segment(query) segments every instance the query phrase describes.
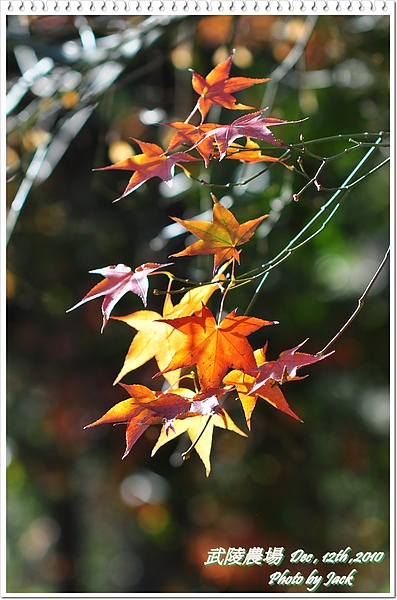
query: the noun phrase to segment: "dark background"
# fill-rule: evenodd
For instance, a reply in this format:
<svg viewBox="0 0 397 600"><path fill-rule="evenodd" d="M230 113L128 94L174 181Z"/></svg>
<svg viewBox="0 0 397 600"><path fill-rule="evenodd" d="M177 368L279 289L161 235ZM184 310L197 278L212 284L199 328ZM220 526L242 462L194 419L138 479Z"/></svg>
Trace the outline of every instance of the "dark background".
<svg viewBox="0 0 397 600"><path fill-rule="evenodd" d="M252 432L247 439L221 430L215 430L209 479L196 454L180 467L179 455L189 446L186 439L171 442L149 458L160 428L150 427L123 462L124 427L82 428L125 397L123 389L111 385L120 369L134 332L122 323L111 322L101 337L100 299L89 303L71 314L65 314L99 279L87 271L120 262L133 267L147 261L165 262L170 254L184 248L184 237L161 238L162 229L171 223L167 215L189 218L211 207L210 190L180 174L169 192L156 177L117 204L111 203L125 189L128 173L91 171L114 161L133 137L167 146L170 131L158 122L186 119L196 100L188 67L204 75L237 48L231 76L272 77L272 82L236 93L238 101L258 108L271 106L270 115L290 120L311 117L302 124L274 129L274 133L290 143L336 135L389 129L389 21L387 16L198 16L19 16L9 17L7 33L8 92L15 91L24 68L47 56L53 61L48 72L37 77L10 111L7 126L8 207L13 200L40 145L49 150L23 206L10 239L7 258L8 339L7 478L8 593L305 592L305 587L268 587L269 574L280 569L309 574L313 566L289 565L289 552L302 548L320 558L326 552L351 547L353 551L385 551L383 563L359 565L354 588L334 587L317 591L374 593L389 591L389 298L387 268L382 272L358 317L336 343L334 356L302 371L309 378L282 387L288 401L305 423L300 423L259 400L253 416ZM317 353L350 317L387 248L389 221L388 167L379 170L353 189L325 230L272 271L250 313L258 317L280 321L277 328L266 328L269 360L310 337L303 351ZM244 187L213 189L219 199L229 194L239 222L270 212L272 227L261 229L243 250L240 274L274 257L305 225L332 193L310 186L297 203L290 200L306 180L279 165ZM281 567L204 567L210 549L220 547L285 547L287 557ZM368 150L364 147L330 162L320 176L323 187L338 187ZM256 169L226 160L209 168L212 183L240 182L253 174ZM185 277L209 279L211 258L176 259L175 271ZM229 295L227 309L246 308L257 284L252 282ZM152 386L153 362L128 375L124 381ZM346 139L310 147L321 156L333 156L349 145ZM113 311L119 316L141 308L140 299L128 293ZM214 109L210 120L228 122L244 113ZM319 565L320 573L348 574L351 565ZM387 148L379 149L359 174L363 174L387 157ZM238 425L245 428L238 404L226 406ZM317 160L304 156L305 169L311 176L320 164ZM149 309L160 310L162 299L149 293ZM164 276L152 276L150 288L165 286ZM291 49L302 47L297 63L290 64ZM264 343L263 333L250 338L255 349ZM199 167L192 167L194 176L204 176ZM297 152L288 162L296 165Z"/></svg>

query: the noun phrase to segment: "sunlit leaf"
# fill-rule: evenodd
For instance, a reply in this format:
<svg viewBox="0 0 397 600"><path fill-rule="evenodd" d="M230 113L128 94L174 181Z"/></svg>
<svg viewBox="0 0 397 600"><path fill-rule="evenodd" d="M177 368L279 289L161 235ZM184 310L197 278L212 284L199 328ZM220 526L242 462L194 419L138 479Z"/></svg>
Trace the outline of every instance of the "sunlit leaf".
<svg viewBox="0 0 397 600"><path fill-rule="evenodd" d="M230 259L240 262L240 253L236 248L249 241L258 226L268 215L262 215L261 217L239 224L232 213L228 209L218 202L216 198L212 195L214 201L213 218L212 222L196 220L183 220L175 217L171 217L200 239L182 251L171 256L176 257L204 254L214 254L214 272L224 263Z"/></svg>

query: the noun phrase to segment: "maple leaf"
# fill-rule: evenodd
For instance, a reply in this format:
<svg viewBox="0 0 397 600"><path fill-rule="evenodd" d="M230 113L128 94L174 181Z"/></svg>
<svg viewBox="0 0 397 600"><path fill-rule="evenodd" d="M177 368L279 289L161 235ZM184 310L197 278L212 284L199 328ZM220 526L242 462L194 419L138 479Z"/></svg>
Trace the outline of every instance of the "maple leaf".
<svg viewBox="0 0 397 600"><path fill-rule="evenodd" d="M209 308L203 304L200 311L196 312L193 316L170 319L164 319L160 321L169 325L186 335L183 342L167 367L158 374L163 374L175 369L197 365L198 377L203 391L219 386L229 367L245 371L251 371L257 367L253 351L246 337L265 325L271 325L275 322L248 316L236 316L236 309L228 314L221 323L217 324L213 315Z"/></svg>
<svg viewBox="0 0 397 600"><path fill-rule="evenodd" d="M136 384L132 385L119 384L130 394L129 398L116 404L100 418L84 428L90 428L100 424L117 423L126 423L126 448L122 458L126 457L135 443L148 427L153 424L163 424L166 434L170 431L175 431L174 426L176 419L184 419L191 418L201 415L205 416L223 414L223 410L218 401L216 394L212 394L210 398L200 395L191 399L191 390L182 388L174 391L160 392L154 392L145 386Z"/></svg>
<svg viewBox="0 0 397 600"><path fill-rule="evenodd" d="M101 330L102 333L109 319L111 312L118 301L129 291L138 295L146 306L147 295L148 291L148 276L154 271L172 264L172 263L161 264L148 262L138 266L134 271L125 264L112 265L102 268L89 271L89 272L101 275L106 278L97 284L86 294L82 300L66 311L69 312L89 301L97 298L101 296L105 296L101 307L102 311L103 319Z"/></svg>
<svg viewBox="0 0 397 600"><path fill-rule="evenodd" d="M258 78L236 77L229 78L229 74L235 51L234 49L232 54L224 61L216 66L205 78L192 70L192 84L193 88L200 96L198 102L198 106L203 121L212 105L219 105L232 110L251 109L252 107L241 104L237 104L235 98L232 93L249 87L255 84L263 83L270 80L267 78Z"/></svg>
<svg viewBox="0 0 397 600"><path fill-rule="evenodd" d="M219 149L220 155L219 160L222 160L226 155L228 147L239 137L243 136L262 140L278 147L284 147L283 143L275 138L269 127L279 125L297 123L303 120L293 121L288 121L270 117L262 118L262 114L269 109L265 108L256 112L241 116L229 125L222 125L217 128L212 129L208 132L204 134L202 142L206 139L213 136Z"/></svg>
<svg viewBox="0 0 397 600"><path fill-rule="evenodd" d="M252 413L256 405L258 397L261 397L277 409L287 414L300 421L302 421L290 408L279 386L275 385L271 380L268 380L256 390L253 395L249 395L255 383L255 376L253 376L238 370L233 370L224 377L223 382L227 385L231 385L235 387L242 405L248 428L251 429L251 419ZM266 361L265 355L267 344L263 349L259 349L254 352L256 362L259 367Z"/></svg>
<svg viewBox="0 0 397 600"><path fill-rule="evenodd" d="M236 433L247 438L247 434L242 431L233 421L226 411L219 405L218 413L211 416L197 415L184 420L175 420L173 423L173 430L170 430L163 426L158 439L152 451L152 457L156 453L159 448L176 437L187 432L192 443L195 443L194 447L205 467L207 476L209 476L211 470L210 457L214 427L222 428ZM214 396L213 391L209 391L207 397L207 401L215 403L216 399L216 393Z"/></svg>
<svg viewBox="0 0 397 600"><path fill-rule="evenodd" d="M112 317L112 319L122 321L138 331L133 340L126 356L124 364L114 383L118 382L129 372L138 368L154 357L160 370L164 369L169 363L183 341L185 335L164 322L158 322L163 318L173 318L190 315L199 309L203 303L205 304L216 290L220 288L221 283L224 278L222 268L214 278L216 282L198 287L188 291L184 294L179 303L173 305L170 293L166 294L164 302L162 315L154 311L144 310L138 311L123 317ZM180 369L163 375L172 386L180 380Z"/></svg>
<svg viewBox="0 0 397 600"><path fill-rule="evenodd" d="M170 156L166 156L165 151L159 146L155 144L141 141L137 139L131 138L141 147L142 154L135 155L106 167L98 168L93 171L108 170L122 170L135 171L122 195L113 202L115 202L121 199L135 190L148 180L156 176L162 179L169 185L171 185L174 173L175 165L182 167L178 162L199 161L200 159L191 156L183 152L177 152Z"/></svg>
<svg viewBox="0 0 397 600"><path fill-rule="evenodd" d="M276 361L272 361L266 362L252 371L258 373L256 380L249 394L253 394L269 380L281 384L294 379L303 379L297 376L297 370L304 366L312 364L324 359L333 354L334 351L324 355L314 355L298 352L296 351L309 340L306 340L293 348L282 352Z"/></svg>
<svg viewBox="0 0 397 600"><path fill-rule="evenodd" d="M247 144L243 145L234 142L227 147L225 158L230 159L238 160L245 163L270 162L279 163L291 170L294 168L288 165L280 158L263 154L259 145L248 137L246 143ZM219 151L215 151L213 154L214 158L219 159L220 155Z"/></svg>
<svg viewBox="0 0 397 600"><path fill-rule="evenodd" d="M221 126L218 124L212 123L202 124L198 126L183 122L174 122L164 124L179 130L172 138L167 149L167 153L184 144L188 144L193 147L196 148L204 160L206 168L208 166L214 147L214 139L204 137L206 133Z"/></svg>
<svg viewBox="0 0 397 600"><path fill-rule="evenodd" d="M175 221L179 223L200 239L182 251L171 256L175 257L188 256L202 254L214 254L214 273L222 264L230 259L240 262L239 253L237 247L249 241L258 226L268 215L264 215L256 219L250 220L242 224L238 223L234 216L228 209L218 202L214 195L212 197L214 202L213 217L213 222L197 220L184 220L174 217L170 217Z"/></svg>

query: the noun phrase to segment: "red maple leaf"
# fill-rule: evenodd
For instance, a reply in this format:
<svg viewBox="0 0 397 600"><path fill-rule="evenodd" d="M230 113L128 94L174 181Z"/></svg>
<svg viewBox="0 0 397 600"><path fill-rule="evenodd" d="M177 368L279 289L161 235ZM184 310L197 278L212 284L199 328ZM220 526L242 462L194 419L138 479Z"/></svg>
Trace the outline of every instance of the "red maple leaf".
<svg viewBox="0 0 397 600"><path fill-rule="evenodd" d="M249 241L258 226L268 215L263 215L256 219L250 220L240 225L232 213L225 207L217 201L216 197L212 195L214 203L213 216L213 222L197 220L184 220L174 217L171 218L179 223L200 239L180 252L171 256L177 257L204 254L214 254L214 274L220 266L231 258L240 263L239 254L237 247L244 244Z"/></svg>
<svg viewBox="0 0 397 600"><path fill-rule="evenodd" d="M289 415L298 420L302 421L290 408L279 386L274 384L271 380L267 380L264 384L258 387L255 392L251 394L255 381L255 376L244 373L238 370L233 370L224 377L223 382L227 385L233 385L236 389L243 408L248 428L251 429L251 417L257 402L259 396L277 409ZM255 350L254 354L259 367L266 361L266 354L267 343L264 348Z"/></svg>
<svg viewBox="0 0 397 600"><path fill-rule="evenodd" d="M163 424L166 432L174 430L174 419L192 418L197 416L224 415L223 410L218 401L217 396L224 393L223 390L211 390L210 394L198 394L191 399L191 390L180 389L175 391L155 392L142 385L130 385L120 384L130 394L129 398L116 404L100 418L84 428L89 428L100 424L111 423L126 423L126 448L122 458L126 457L135 443L148 427L153 424Z"/></svg>
<svg viewBox="0 0 397 600"><path fill-rule="evenodd" d="M232 110L250 109L254 107L241 104L236 104L236 100L232 93L249 87L253 85L269 81L269 78L258 78L236 77L229 78L229 74L235 51L234 49L229 58L216 66L205 78L192 70L192 84L193 88L200 96L198 102L198 106L203 121L212 105L219 105Z"/></svg>
<svg viewBox="0 0 397 600"><path fill-rule="evenodd" d="M196 312L191 316L172 319L163 319L158 322L165 322L185 334L185 339L171 361L167 368L160 372L162 374L175 369L196 365L202 391L219 387L221 382L229 367L245 371L253 371L256 366L253 350L246 337L265 325L271 325L276 323L249 316L236 316L236 309L228 314L221 323L217 324L213 315L209 308L203 304L201 310Z"/></svg>
<svg viewBox="0 0 397 600"><path fill-rule="evenodd" d="M137 267L134 271L125 264L112 265L99 269L92 270L88 272L102 275L105 279L96 284L84 297L81 301L65 312L69 312L89 301L101 296L105 296L102 305L103 322L101 332L102 333L109 319L111 312L118 301L129 291L138 295L146 306L147 295L148 291L148 275L161 268L168 266L173 263L160 264L158 263L146 263Z"/></svg>
<svg viewBox="0 0 397 600"><path fill-rule="evenodd" d="M293 121L288 121L269 117L265 118L261 118L262 114L268 109L266 108L253 113L251 113L238 118L229 125L222 125L205 133L200 143L202 143L206 138L214 137L220 152L220 156L219 160L222 160L226 155L228 147L239 137L245 137L259 139L276 146L283 147L283 143L275 138L269 127L277 125L289 124L301 122L303 120Z"/></svg>
<svg viewBox="0 0 397 600"><path fill-rule="evenodd" d="M252 373L258 373L256 380L249 394L258 393L258 390L269 380L281 384L294 379L303 379L297 376L297 370L304 366L312 364L324 359L334 353L334 351L324 355L314 355L297 352L298 349L305 344L308 340L305 341L293 348L282 352L276 361L272 361L266 362L262 365L252 370Z"/></svg>
<svg viewBox="0 0 397 600"><path fill-rule="evenodd" d="M174 173L175 165L182 167L179 162L199 161L200 159L191 156L183 152L177 152L170 156L166 156L165 151L159 146L155 144L141 141L137 139L132 138L140 147L143 152L142 154L135 155L109 166L95 169L95 171L104 170L122 170L135 171L122 195L113 202L115 202L129 194L135 190L148 180L156 176L165 181L168 185L172 185L172 180Z"/></svg>

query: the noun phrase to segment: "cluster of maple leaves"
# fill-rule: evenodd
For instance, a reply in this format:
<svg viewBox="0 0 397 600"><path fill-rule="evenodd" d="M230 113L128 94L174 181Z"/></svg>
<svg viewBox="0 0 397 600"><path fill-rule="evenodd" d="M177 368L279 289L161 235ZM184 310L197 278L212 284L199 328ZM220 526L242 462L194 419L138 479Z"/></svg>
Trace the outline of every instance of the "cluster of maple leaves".
<svg viewBox="0 0 397 600"><path fill-rule="evenodd" d="M226 295L235 283L235 265L240 262L240 246L248 242L267 215L240 224L231 212L212 196L214 203L212 221L173 219L197 237L198 241L172 256L179 257L207 254L215 256L211 282L187 290L178 303L173 305L171 290L174 277L166 268L173 264L144 263L133 270L122 263L91 271L104 277L68 312L89 301L102 296L103 331L110 318L124 322L136 331L123 366L114 383L120 383L129 397L114 406L100 418L86 427L107 423L126 423L126 447L123 459L141 435L152 424L163 425L152 455L165 443L187 432L209 475L213 430L215 426L247 436L233 421L222 405L225 395L237 392L244 412L247 428L251 429L251 416L259 397L278 409L299 420L288 404L280 388L284 382L302 378L297 375L297 369L324 359L330 355L311 355L298 351L302 344L281 353L277 360L266 361L267 345L254 351L247 338L251 333L276 322L241 314L234 310L225 316L222 309ZM170 185L176 165L186 170L180 163L203 160L206 168L210 160L237 159L245 162L280 161L264 154L252 137L283 148L283 143L274 137L269 127L293 122L262 116L266 109L247 114L226 125L204 122L211 106L217 105L234 111L254 108L237 103L233 93L253 85L267 82L266 78L229 77L233 54L216 66L205 78L192 70L192 86L199 96L197 103L186 121L166 124L177 130L165 151L156 144L135 140L143 152L99 170L116 169L135 171L119 200L153 177L159 177ZM164 299L163 314L144 309L122 317L111 317L112 310L121 297L130 291L139 296L146 307L150 276L154 273L168 275L169 283ZM165 391L154 391L143 385L128 385L119 382L123 377L154 358L165 381ZM206 304L216 291L221 293L219 317L215 317ZM200 124L194 126L190 121L197 111L201 114ZM245 138L245 145L234 143L239 136ZM229 277L224 274L229 267ZM181 147L186 149L173 152Z"/></svg>

